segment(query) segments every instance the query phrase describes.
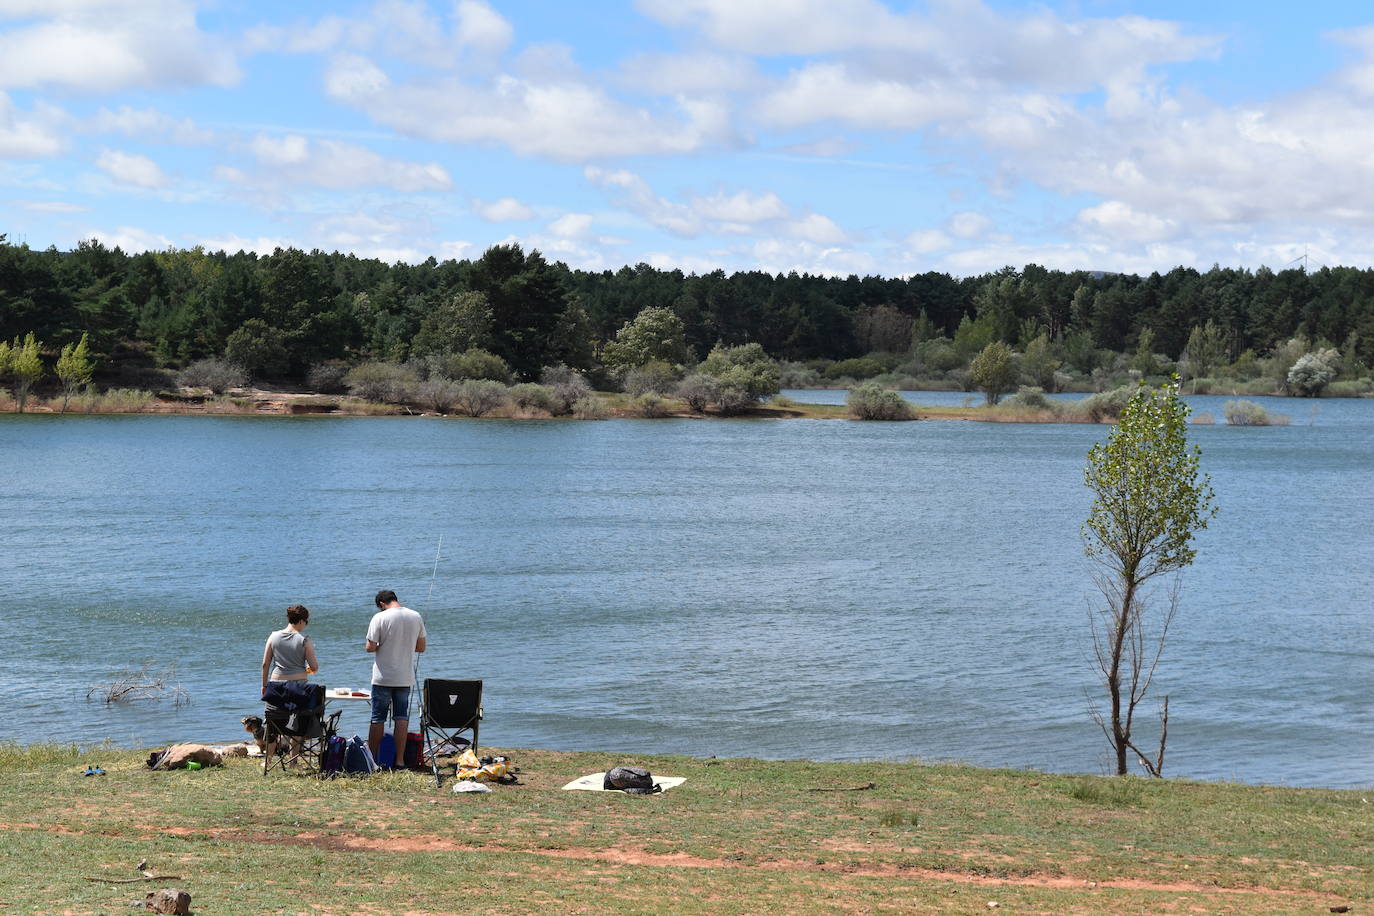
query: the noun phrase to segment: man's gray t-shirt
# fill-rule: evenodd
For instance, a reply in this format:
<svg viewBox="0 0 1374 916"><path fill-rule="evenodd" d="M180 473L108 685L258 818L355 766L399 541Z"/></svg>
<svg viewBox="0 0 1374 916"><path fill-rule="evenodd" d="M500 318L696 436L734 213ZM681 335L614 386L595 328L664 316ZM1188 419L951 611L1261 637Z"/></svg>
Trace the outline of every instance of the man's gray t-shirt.
<svg viewBox="0 0 1374 916"><path fill-rule="evenodd" d="M412 668L415 648L418 640L425 637L426 633L421 614L404 606L380 611L373 616L368 628L366 639L377 644L371 682L375 685L393 687L411 687L414 682Z"/></svg>

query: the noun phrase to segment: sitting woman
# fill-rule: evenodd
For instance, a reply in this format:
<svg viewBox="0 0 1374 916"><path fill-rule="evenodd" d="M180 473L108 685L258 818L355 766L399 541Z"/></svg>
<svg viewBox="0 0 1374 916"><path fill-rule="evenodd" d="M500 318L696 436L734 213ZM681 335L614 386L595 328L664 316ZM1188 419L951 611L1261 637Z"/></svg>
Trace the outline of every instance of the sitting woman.
<svg viewBox="0 0 1374 916"><path fill-rule="evenodd" d="M309 621L309 610L301 605L292 605L286 609L288 627L275 631L269 636L265 646L262 664L262 699L266 699L268 681L306 681L318 668L313 643L303 632ZM266 710L266 717L271 718L279 712L270 704ZM270 757L276 748L269 746L265 750Z"/></svg>

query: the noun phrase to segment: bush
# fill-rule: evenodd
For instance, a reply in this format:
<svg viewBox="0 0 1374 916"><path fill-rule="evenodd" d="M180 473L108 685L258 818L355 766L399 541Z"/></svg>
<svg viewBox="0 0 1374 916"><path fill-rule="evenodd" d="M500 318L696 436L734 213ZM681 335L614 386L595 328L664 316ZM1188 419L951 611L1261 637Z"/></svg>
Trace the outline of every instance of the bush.
<svg viewBox="0 0 1374 916"><path fill-rule="evenodd" d="M722 413L731 414L743 411L779 391L779 372L777 364L757 342L728 348L717 345L699 367L697 371L712 377L717 385L715 403Z"/></svg>
<svg viewBox="0 0 1374 916"><path fill-rule="evenodd" d="M543 368L541 375L541 383L550 388L553 394L553 413L561 415L571 413L576 403L592 394L591 386L582 375L576 370L564 365Z"/></svg>
<svg viewBox="0 0 1374 916"><path fill-rule="evenodd" d="M1227 401L1223 406L1223 414L1228 425L1255 426L1286 425L1288 420L1287 416L1278 414L1272 414L1261 405L1244 399Z"/></svg>
<svg viewBox="0 0 1374 916"><path fill-rule="evenodd" d="M1316 397L1337 377L1340 358L1338 352L1331 347L1304 354L1291 366L1286 379L1289 389L1299 396Z"/></svg>
<svg viewBox="0 0 1374 916"><path fill-rule="evenodd" d="M462 414L473 417L480 417L504 405L508 399L506 386L497 381L482 379L470 379L455 384L454 405Z"/></svg>
<svg viewBox="0 0 1374 916"><path fill-rule="evenodd" d="M504 384L510 381L512 374L511 368L507 362L499 356L483 349L473 348L456 354L448 353L432 357L432 370L443 376L453 380L476 379L492 380Z"/></svg>
<svg viewBox="0 0 1374 916"><path fill-rule="evenodd" d="M706 405L714 401L717 394L717 385L715 379L707 375L699 373L688 376L677 385L676 393L692 410L699 413L705 410Z"/></svg>
<svg viewBox="0 0 1374 916"><path fill-rule="evenodd" d="M432 378L419 385L416 396L418 402L423 406L442 414L447 414L452 410L457 400L459 384L451 380L442 378Z"/></svg>
<svg viewBox="0 0 1374 916"><path fill-rule="evenodd" d="M781 388L809 388L818 386L821 380L819 372L806 364L797 362L779 362L779 383Z"/></svg>
<svg viewBox="0 0 1374 916"><path fill-rule="evenodd" d="M678 374L671 364L660 361L652 361L642 366L631 369L626 373L624 384L625 391L633 396L639 396L650 392L662 395L671 393L676 385Z"/></svg>
<svg viewBox="0 0 1374 916"><path fill-rule="evenodd" d="M603 402L592 393L576 401L571 408L571 412L577 419L590 420L603 420L609 416L609 411Z"/></svg>
<svg viewBox="0 0 1374 916"><path fill-rule="evenodd" d="M1074 408L1075 412L1091 422L1099 422L1107 418L1118 418L1134 391L1133 386L1123 386L1109 391L1095 393L1079 401Z"/></svg>
<svg viewBox="0 0 1374 916"><path fill-rule="evenodd" d="M177 385L184 387L207 388L215 394L221 394L231 389L245 386L249 382L248 374L241 366L219 359L203 359L192 363L177 374Z"/></svg>
<svg viewBox="0 0 1374 916"><path fill-rule="evenodd" d="M242 367L253 378L278 376L288 368L289 358L284 332L259 319L250 319L227 337L225 348L225 359Z"/></svg>
<svg viewBox="0 0 1374 916"><path fill-rule="evenodd" d="M327 362L313 365L307 375L307 385L311 390L322 393L341 393L346 390L345 379L348 369L346 365L338 362Z"/></svg>
<svg viewBox="0 0 1374 916"><path fill-rule="evenodd" d="M846 377L862 380L881 374L891 368L881 361L870 356L840 360L827 368L824 374L827 379L834 380Z"/></svg>
<svg viewBox="0 0 1374 916"><path fill-rule="evenodd" d="M889 421L915 419L915 415L909 403L897 392L886 389L875 383L868 382L850 389L847 398L847 404L850 414L857 419Z"/></svg>
<svg viewBox="0 0 1374 916"><path fill-rule="evenodd" d="M346 374L344 382L352 395L368 400L383 403L404 403L411 400L418 385L418 377L413 369L392 363L378 362L368 362L355 367Z"/></svg>
<svg viewBox="0 0 1374 916"><path fill-rule="evenodd" d="M536 410L553 413L555 408L555 395L552 389L544 385L533 383L522 383L509 388L508 395L511 401L518 410L527 412Z"/></svg>
<svg viewBox="0 0 1374 916"><path fill-rule="evenodd" d="M662 418L672 416L676 406L673 401L659 394L652 392L646 392L631 400L629 406L630 411L638 416L646 418Z"/></svg>
<svg viewBox="0 0 1374 916"><path fill-rule="evenodd" d="M1059 404L1049 399L1041 388L1030 386L1020 386L1016 394L1008 398L1003 402L1003 406L1011 409L1048 411L1057 412Z"/></svg>

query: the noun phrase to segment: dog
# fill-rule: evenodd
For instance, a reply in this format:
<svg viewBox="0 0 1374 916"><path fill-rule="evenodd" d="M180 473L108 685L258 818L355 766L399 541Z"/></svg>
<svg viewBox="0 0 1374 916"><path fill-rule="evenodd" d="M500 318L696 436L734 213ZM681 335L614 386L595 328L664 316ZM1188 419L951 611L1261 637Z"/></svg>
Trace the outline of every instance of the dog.
<svg viewBox="0 0 1374 916"><path fill-rule="evenodd" d="M266 753L265 729L262 717L254 715L246 716L241 720L245 731L251 735L256 743L258 748L261 753Z"/></svg>

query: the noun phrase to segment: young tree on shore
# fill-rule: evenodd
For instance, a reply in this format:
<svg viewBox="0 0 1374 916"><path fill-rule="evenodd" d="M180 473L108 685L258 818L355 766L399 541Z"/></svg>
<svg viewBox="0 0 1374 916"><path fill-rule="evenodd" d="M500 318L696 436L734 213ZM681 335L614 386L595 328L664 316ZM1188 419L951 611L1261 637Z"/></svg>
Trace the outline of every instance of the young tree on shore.
<svg viewBox="0 0 1374 916"><path fill-rule="evenodd" d="M10 349L9 364L9 371L14 380L14 395L19 412L23 413L31 387L43 376L43 367L40 355L40 345L31 331L21 342L17 337Z"/></svg>
<svg viewBox="0 0 1374 916"><path fill-rule="evenodd" d="M1177 581L1163 597L1151 592L1150 581L1190 565L1194 558L1193 537L1216 513L1209 476L1199 474L1200 448L1186 444L1188 407L1180 400L1176 378L1155 389L1142 384L1131 397L1108 439L1090 449L1083 479L1095 495L1088 518L1081 531L1087 556L1100 566L1095 579L1106 603L1091 616L1096 661L1108 694L1109 710L1092 712L1114 752L1116 775L1126 775L1128 758L1133 753L1149 775L1161 776L1167 737L1168 696L1163 697L1158 748L1152 757L1141 751L1134 736L1135 712L1149 691L1178 603Z"/></svg>
<svg viewBox="0 0 1374 916"><path fill-rule="evenodd" d="M994 340L980 351L969 366L973 384L984 393L988 405L995 406L1002 395L1014 391L1019 375L1019 369L1014 354L1006 344L999 340Z"/></svg>
<svg viewBox="0 0 1374 916"><path fill-rule="evenodd" d="M90 383L94 370L94 363L89 354L87 333L83 333L79 343L74 346L70 344L63 347L55 367L55 372L62 384L63 396L61 413L65 413L72 395L81 388Z"/></svg>

